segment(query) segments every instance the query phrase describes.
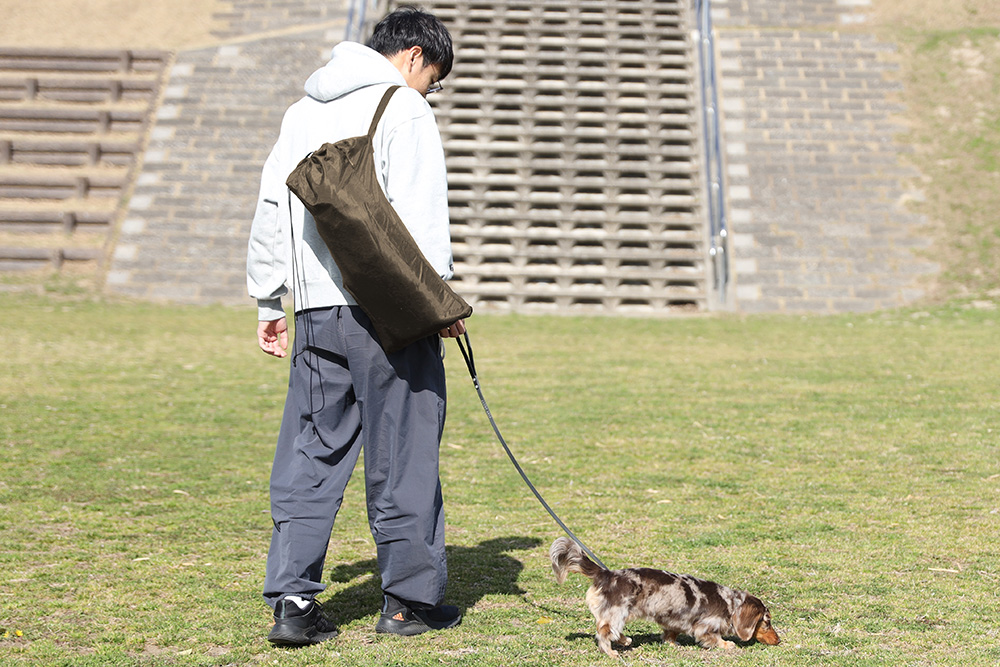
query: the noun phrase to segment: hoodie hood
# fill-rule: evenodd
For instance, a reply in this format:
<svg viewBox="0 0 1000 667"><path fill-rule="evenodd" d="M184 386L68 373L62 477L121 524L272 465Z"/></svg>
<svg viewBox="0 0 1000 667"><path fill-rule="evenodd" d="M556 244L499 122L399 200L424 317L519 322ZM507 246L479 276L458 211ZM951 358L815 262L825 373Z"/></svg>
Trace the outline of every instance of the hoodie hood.
<svg viewBox="0 0 1000 667"><path fill-rule="evenodd" d="M329 101L343 96L361 88L379 84L397 84L405 86L406 82L402 75L389 61L386 57L371 48L355 42L341 42L332 49L330 60L327 64L314 72L305 83L305 91L311 97L321 101Z"/></svg>

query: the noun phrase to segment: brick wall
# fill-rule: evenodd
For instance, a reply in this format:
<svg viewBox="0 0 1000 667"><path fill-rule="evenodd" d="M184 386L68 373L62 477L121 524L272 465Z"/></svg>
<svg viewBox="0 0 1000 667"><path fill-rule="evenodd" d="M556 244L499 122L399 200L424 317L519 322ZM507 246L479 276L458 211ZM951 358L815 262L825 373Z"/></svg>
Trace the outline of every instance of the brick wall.
<svg viewBox="0 0 1000 667"><path fill-rule="evenodd" d="M863 311L902 305L920 298L939 268L926 255L925 221L905 209L919 175L906 161L907 147L898 136L905 129L893 118L901 109L895 95L901 86L894 48L864 31L863 10L868 0L801 0L797 2L713 0L724 125L736 308L744 312L822 312Z"/></svg>

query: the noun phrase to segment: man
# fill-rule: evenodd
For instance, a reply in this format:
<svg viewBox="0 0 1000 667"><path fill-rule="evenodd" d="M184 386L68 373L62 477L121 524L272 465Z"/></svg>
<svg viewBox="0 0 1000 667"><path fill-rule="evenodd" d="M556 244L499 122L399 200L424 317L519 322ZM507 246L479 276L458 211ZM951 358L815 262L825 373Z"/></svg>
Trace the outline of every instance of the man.
<svg viewBox="0 0 1000 667"><path fill-rule="evenodd" d="M447 576L438 453L445 412L445 380L438 336L427 338L389 355L382 350L369 320L344 288L341 276L311 217L285 187L286 178L301 159L324 144L366 134L380 99L391 85L402 85L391 98L372 140L380 187L430 263L446 279L452 274L444 153L433 113L425 98L452 69L453 53L449 32L435 16L407 6L388 15L375 28L368 47L347 41L334 47L330 61L306 80L306 96L287 109L278 139L265 164L248 248L248 290L259 303L258 345L264 352L280 358L288 355L288 328L281 300L291 284L295 294L296 334L292 350L289 387L271 477L272 536L264 587L264 599L273 607L275 624L268 637L275 645L296 646L317 643L337 635L336 627L324 617L314 597L323 590L322 571L334 520L362 446L369 522L376 546L384 600L376 631L405 635L457 626L461 620L458 608L442 605ZM440 334L452 338L465 332L461 320Z"/></svg>

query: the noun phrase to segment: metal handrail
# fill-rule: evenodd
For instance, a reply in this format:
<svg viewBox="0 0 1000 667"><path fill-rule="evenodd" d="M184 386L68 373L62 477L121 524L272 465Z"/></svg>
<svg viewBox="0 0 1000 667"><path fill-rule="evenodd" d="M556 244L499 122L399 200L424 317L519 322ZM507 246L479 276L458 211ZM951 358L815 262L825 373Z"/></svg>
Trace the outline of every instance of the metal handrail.
<svg viewBox="0 0 1000 667"><path fill-rule="evenodd" d="M721 133L718 109L718 90L716 78L715 48L711 18L710 0L695 0L695 9L697 16L697 34L702 104L706 183L706 193L708 205L710 254L713 272L713 286L719 303L725 305L730 278L727 216L725 202Z"/></svg>
<svg viewBox="0 0 1000 667"><path fill-rule="evenodd" d="M369 36L370 24L372 17L378 17L380 5L387 4L382 0L350 0L345 35L346 40L364 43Z"/></svg>

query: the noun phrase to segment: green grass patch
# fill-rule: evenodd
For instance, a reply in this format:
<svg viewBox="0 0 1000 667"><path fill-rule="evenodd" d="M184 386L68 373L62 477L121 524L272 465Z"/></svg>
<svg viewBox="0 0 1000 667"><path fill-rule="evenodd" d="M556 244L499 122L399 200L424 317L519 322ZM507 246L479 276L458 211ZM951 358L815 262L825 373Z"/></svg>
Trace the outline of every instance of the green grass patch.
<svg viewBox="0 0 1000 667"><path fill-rule="evenodd" d="M999 313L957 305L930 310L830 317L715 317L655 320L475 316L470 323L483 388L502 429L525 469L558 513L610 566L645 565L686 572L752 591L769 603L784 643L778 647L751 646L728 654L659 644L650 624L634 623L635 648L624 653L624 664L810 665L994 665L1000 660L1000 560ZM449 345L450 406L442 457L451 574L448 600L465 607L466 621L456 630L403 640L373 634L379 591L360 482L352 483L332 539L323 604L344 634L329 644L297 651L273 650L265 640L270 618L259 594L269 534L267 482L288 367L256 351L251 310L127 305L58 296L2 295L0 303L14 323L0 401L0 531L0 664L49 665L556 665L611 664L594 647L580 576L558 587L549 570L546 550L559 531L521 482L496 443L454 343Z"/></svg>

